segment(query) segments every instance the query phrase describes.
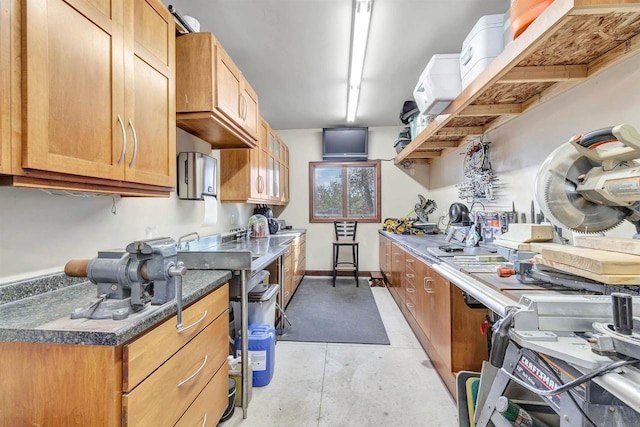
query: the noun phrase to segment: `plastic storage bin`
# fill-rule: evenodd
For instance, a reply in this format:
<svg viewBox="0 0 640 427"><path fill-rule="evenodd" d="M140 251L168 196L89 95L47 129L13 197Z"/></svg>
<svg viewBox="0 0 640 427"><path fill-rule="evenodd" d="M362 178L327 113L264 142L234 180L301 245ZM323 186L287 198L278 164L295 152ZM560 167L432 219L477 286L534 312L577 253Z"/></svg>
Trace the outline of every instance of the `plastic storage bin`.
<svg viewBox="0 0 640 427"><path fill-rule="evenodd" d="M511 0L510 17L510 25L512 34L514 39L520 35L554 0Z"/></svg>
<svg viewBox="0 0 640 427"><path fill-rule="evenodd" d="M415 101L421 113L425 115L438 115L458 96L461 91L460 68L459 54L437 54L432 56L422 73L416 86L413 93Z"/></svg>
<svg viewBox="0 0 640 427"><path fill-rule="evenodd" d="M253 371L252 378L254 387L261 387L269 384L273 376L275 365L275 330L273 326L264 324L266 325L249 325L248 345L249 355ZM235 342L236 357L241 357L241 342L242 336L237 336Z"/></svg>
<svg viewBox="0 0 640 427"><path fill-rule="evenodd" d="M504 18L504 14L495 14L482 16L464 40L460 57L460 68L462 87L464 88L480 74L503 50L503 40Z"/></svg>
<svg viewBox="0 0 640 427"><path fill-rule="evenodd" d="M278 284L270 284L266 290L256 293L250 292L248 298L249 302L248 307L248 321L250 325L255 324L267 324L271 326L275 326L275 317L276 301L280 285Z"/></svg>

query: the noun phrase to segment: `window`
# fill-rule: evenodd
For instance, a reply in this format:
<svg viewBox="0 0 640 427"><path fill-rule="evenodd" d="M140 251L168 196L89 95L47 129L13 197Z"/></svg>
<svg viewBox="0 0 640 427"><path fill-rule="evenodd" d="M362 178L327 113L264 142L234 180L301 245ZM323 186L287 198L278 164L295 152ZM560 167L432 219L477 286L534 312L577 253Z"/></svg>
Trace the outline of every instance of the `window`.
<svg viewBox="0 0 640 427"><path fill-rule="evenodd" d="M357 220L361 222L381 222L380 181L380 161L367 161L365 162L309 162L309 168L310 186L309 184L310 222L332 222L336 220Z"/></svg>

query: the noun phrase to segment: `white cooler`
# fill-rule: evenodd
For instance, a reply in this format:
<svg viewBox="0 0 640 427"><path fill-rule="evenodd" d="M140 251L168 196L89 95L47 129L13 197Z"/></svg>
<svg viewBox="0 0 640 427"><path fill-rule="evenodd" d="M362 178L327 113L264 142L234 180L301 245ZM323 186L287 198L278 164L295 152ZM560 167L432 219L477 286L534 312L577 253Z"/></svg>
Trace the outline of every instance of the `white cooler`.
<svg viewBox="0 0 640 427"><path fill-rule="evenodd" d="M473 80L503 51L503 43L504 14L496 14L492 15L486 15L480 18L463 42L462 49L460 56L460 70L463 89Z"/></svg>
<svg viewBox="0 0 640 427"><path fill-rule="evenodd" d="M421 75L413 93L417 105L422 115L437 115L443 112L451 102L458 96L461 91L460 68L460 54L437 54L432 56Z"/></svg>

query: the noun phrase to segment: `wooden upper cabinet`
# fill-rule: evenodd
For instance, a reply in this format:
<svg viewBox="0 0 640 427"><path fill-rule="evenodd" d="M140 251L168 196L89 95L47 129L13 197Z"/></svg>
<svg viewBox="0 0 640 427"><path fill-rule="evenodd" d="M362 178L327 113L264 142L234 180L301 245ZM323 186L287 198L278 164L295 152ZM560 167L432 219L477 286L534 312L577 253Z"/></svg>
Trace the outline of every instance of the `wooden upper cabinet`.
<svg viewBox="0 0 640 427"><path fill-rule="evenodd" d="M11 44L10 31L11 19L10 2L4 1L0 3L0 173L10 173L11 169L11 71Z"/></svg>
<svg viewBox="0 0 640 427"><path fill-rule="evenodd" d="M124 55L123 6L121 2L114 2L108 7L95 7L87 1L50 0L45 2L25 2L23 11L25 26L23 30L23 168L118 180L124 179L124 165L126 125L124 106Z"/></svg>
<svg viewBox="0 0 640 427"><path fill-rule="evenodd" d="M131 142L127 147L125 170L125 180L162 186L175 186L175 146L175 110L174 75L175 63L174 22L173 17L163 5L154 2L136 1L124 3L134 10L125 16L132 16L133 33L132 46L134 52L126 57L127 82L126 93L127 118L126 129Z"/></svg>
<svg viewBox="0 0 640 427"><path fill-rule="evenodd" d="M45 2L23 2L23 52L22 166L28 176L33 170L165 187L175 187L175 161L174 26L172 16L159 0L93 0L49 0Z"/></svg>
<svg viewBox="0 0 640 427"><path fill-rule="evenodd" d="M258 97L225 50L212 33L190 33L180 36L176 41L176 107L177 111L176 122L178 127L210 143L213 148L254 148L258 141Z"/></svg>
<svg viewBox="0 0 640 427"><path fill-rule="evenodd" d="M220 150L220 201L228 202L263 203L277 205L287 204L289 200L288 194L289 170L288 165L282 163L284 159L288 159L288 148L277 136L270 127L267 122L260 119L258 145L251 149L234 149Z"/></svg>

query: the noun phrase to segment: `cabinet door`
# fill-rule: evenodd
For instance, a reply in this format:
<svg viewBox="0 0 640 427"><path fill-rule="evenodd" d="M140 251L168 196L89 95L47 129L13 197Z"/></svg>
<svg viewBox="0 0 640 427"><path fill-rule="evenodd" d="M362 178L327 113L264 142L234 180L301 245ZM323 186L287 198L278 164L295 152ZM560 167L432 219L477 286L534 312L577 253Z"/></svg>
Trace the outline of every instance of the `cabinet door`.
<svg viewBox="0 0 640 427"><path fill-rule="evenodd" d="M416 319L420 327L429 340L431 340L431 300L434 292L433 287L433 281L434 281L431 268L425 263L418 260L417 263L417 273L416 288L417 298Z"/></svg>
<svg viewBox="0 0 640 427"><path fill-rule="evenodd" d="M218 110L234 122L238 124L242 124L241 113L241 87L243 78L240 72L226 52L218 43L215 48L216 52L216 106Z"/></svg>
<svg viewBox="0 0 640 427"><path fill-rule="evenodd" d="M268 155L267 150L268 126L265 121L261 121L260 126L258 142L258 146L252 149L251 154L250 189L251 197L257 199L265 199L266 193L266 182L267 160Z"/></svg>
<svg viewBox="0 0 640 427"><path fill-rule="evenodd" d="M26 168L111 179L124 179L125 132L123 62L123 1L115 1L49 0L24 2L23 53L23 83L24 87L23 106L23 151L22 166Z"/></svg>
<svg viewBox="0 0 640 427"><path fill-rule="evenodd" d="M451 371L451 311L450 282L445 279L435 272L432 271L433 283L430 304L430 339L433 346L440 356L440 358L446 362L448 370Z"/></svg>
<svg viewBox="0 0 640 427"><path fill-rule="evenodd" d="M11 23L11 12L10 8L11 2L5 1L0 2L0 173L10 173L11 169L11 132L10 128L11 122L11 100L10 96L11 92L10 71L11 60L10 56L11 50L11 33L10 29Z"/></svg>
<svg viewBox="0 0 640 427"><path fill-rule="evenodd" d="M128 9L125 16L132 17L130 29L132 37L125 38L128 48L126 58L126 96L125 100L127 105L126 126L129 142L125 162L125 179L129 181L169 187L175 187L175 96L174 92L175 30L173 15L157 0L126 2Z"/></svg>
<svg viewBox="0 0 640 427"><path fill-rule="evenodd" d="M241 102L242 124L244 129L253 140L258 140L258 96L245 79L243 81L241 96Z"/></svg>

